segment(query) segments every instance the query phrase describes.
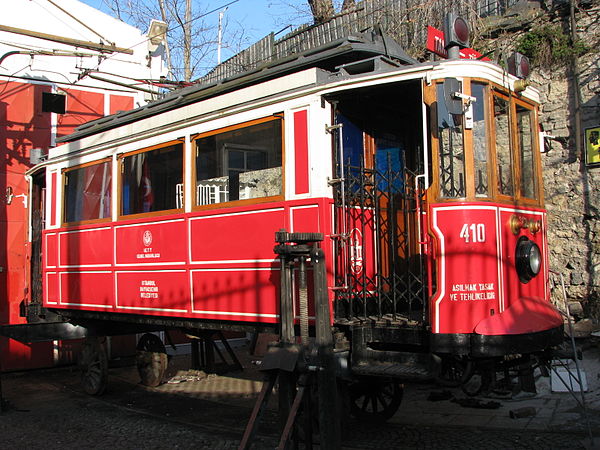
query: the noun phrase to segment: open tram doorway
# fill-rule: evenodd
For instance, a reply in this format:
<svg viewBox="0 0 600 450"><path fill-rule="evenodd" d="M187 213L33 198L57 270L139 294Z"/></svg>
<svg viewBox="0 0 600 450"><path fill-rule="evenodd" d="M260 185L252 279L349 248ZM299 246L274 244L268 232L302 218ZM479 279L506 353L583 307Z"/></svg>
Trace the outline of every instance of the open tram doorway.
<svg viewBox="0 0 600 450"><path fill-rule="evenodd" d="M419 213L423 206L424 192L422 175L425 171L423 128L423 109L421 79L375 86L343 92L329 99L334 107L335 141L333 156L334 161L335 217L335 234L341 238L336 239L336 319L357 320L376 317L397 320L425 321L427 298L424 261L421 255Z"/></svg>
<svg viewBox="0 0 600 450"><path fill-rule="evenodd" d="M28 322L35 322L39 320L42 313L42 231L45 227L45 220L46 174L43 169L34 173L31 177L30 228L31 253L30 258L30 301L27 306L26 311Z"/></svg>

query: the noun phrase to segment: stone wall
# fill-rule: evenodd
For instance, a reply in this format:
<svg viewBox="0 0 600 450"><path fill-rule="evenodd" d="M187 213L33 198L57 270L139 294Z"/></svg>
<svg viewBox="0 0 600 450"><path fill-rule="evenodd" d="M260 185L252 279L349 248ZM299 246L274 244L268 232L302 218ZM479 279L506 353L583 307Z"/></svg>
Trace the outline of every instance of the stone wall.
<svg viewBox="0 0 600 450"><path fill-rule="evenodd" d="M592 318L596 323L600 322L600 168L585 168L583 149L577 149L575 143L575 90L572 64L560 65L544 69L536 67L535 60L530 82L541 92L541 109L540 120L544 130L554 137L549 140L549 150L542 154L546 205L548 211L549 227L550 266L552 270L564 274L568 299L583 304L583 315ZM579 87L581 103L582 130L588 127L600 126L600 0L586 3L586 8L576 11L577 34L591 50L579 59ZM570 33L568 4L562 7L541 10L534 22L529 24L528 28L545 23L560 25L566 33ZM524 29L496 37L495 46L508 52ZM553 291L553 298L562 304L562 292L558 285Z"/></svg>

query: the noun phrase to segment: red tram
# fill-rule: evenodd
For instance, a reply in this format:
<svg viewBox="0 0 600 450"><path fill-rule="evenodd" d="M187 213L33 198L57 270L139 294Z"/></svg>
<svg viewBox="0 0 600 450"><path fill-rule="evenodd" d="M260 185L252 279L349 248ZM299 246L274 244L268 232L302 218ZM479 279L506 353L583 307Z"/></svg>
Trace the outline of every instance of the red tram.
<svg viewBox="0 0 600 450"><path fill-rule="evenodd" d="M351 377L420 378L431 375L431 356L442 379L464 381L476 368L544 351L562 340L562 318L549 301L548 249L538 134L539 94L493 63L474 60L414 61L393 41L370 32L215 84L187 87L149 105L84 124L50 151L49 159L31 170L33 274L38 273L42 292L32 296L30 308L40 305L76 324L116 333L137 327L239 330L278 329L281 265L273 250L275 233L282 228L293 233L322 233L326 268L326 281L337 354ZM293 293L296 317L300 314L298 287ZM393 401L383 407L383 416L395 412ZM315 310L309 298L309 317L315 319Z"/></svg>

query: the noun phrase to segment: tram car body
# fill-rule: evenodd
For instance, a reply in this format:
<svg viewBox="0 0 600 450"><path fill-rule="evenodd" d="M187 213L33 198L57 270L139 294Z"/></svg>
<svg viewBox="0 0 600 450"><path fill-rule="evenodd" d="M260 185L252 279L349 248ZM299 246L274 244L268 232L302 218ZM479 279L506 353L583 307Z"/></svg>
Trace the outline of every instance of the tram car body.
<svg viewBox="0 0 600 450"><path fill-rule="evenodd" d="M178 327L245 330L276 328L279 322L280 264L273 250L276 231L322 233L333 331L342 336L350 369L356 374L401 376L406 354L436 355L474 359L537 352L561 342L562 319L549 300L547 216L544 208L538 130L539 93L531 87L515 92L515 78L493 63L473 60L448 60L420 63L407 56L395 42L371 32L332 44L292 61L278 62L219 83L187 87L147 106L84 124L49 153L49 159L31 170L32 208L33 249L41 244L39 274L43 289L37 302L77 324L98 321Z"/></svg>

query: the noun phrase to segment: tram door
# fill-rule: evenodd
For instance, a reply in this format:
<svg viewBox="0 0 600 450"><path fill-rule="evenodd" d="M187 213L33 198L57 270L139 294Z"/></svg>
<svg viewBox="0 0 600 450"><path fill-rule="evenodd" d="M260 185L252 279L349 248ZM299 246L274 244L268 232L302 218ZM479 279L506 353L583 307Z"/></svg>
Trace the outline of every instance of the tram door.
<svg viewBox="0 0 600 450"><path fill-rule="evenodd" d="M43 170L32 175L32 184L30 208L31 220L31 249L30 262L31 266L30 273L30 285L31 293L28 317L36 317L40 311L42 302L42 230L44 229L45 213L45 193L46 189L45 180L45 173Z"/></svg>
<svg viewBox="0 0 600 450"><path fill-rule="evenodd" d="M344 317L365 317L383 315L401 316L420 321L424 320L425 290L423 261L419 252L419 237L417 209L420 200L415 191L415 176L422 172L420 106L420 95L408 94L421 89L397 85L383 89L364 91L364 97L339 100L335 105L334 119L336 132L334 158L336 174L335 193L337 249L336 272L336 315Z"/></svg>

